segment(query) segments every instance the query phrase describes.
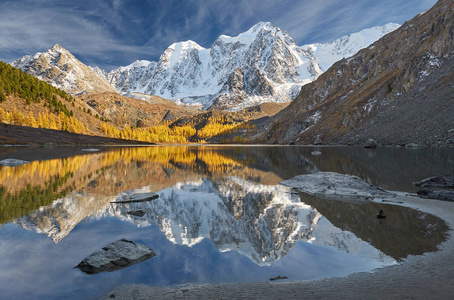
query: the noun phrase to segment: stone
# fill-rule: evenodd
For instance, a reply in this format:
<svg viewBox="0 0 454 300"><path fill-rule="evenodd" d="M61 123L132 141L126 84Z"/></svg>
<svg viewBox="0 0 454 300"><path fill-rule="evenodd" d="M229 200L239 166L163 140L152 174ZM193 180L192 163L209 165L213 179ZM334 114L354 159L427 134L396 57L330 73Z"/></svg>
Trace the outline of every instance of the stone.
<svg viewBox="0 0 454 300"><path fill-rule="evenodd" d="M316 136L318 137L314 140L314 145L321 145L322 144L322 140L321 140L320 136Z"/></svg>
<svg viewBox="0 0 454 300"><path fill-rule="evenodd" d="M110 203L127 203L144 202L153 200L158 198L159 196L158 194L154 193L138 193L130 196L129 199L114 201Z"/></svg>
<svg viewBox="0 0 454 300"><path fill-rule="evenodd" d="M447 175L443 176L435 176L427 178L418 182L413 182L413 185L424 188L454 188L454 177L452 176Z"/></svg>
<svg viewBox="0 0 454 300"><path fill-rule="evenodd" d="M317 156L322 154L322 152L318 151L314 151L310 153L312 154L311 155Z"/></svg>
<svg viewBox="0 0 454 300"><path fill-rule="evenodd" d="M86 148L88 149L83 149L80 151L91 152L95 152L100 151L100 149L92 148Z"/></svg>
<svg viewBox="0 0 454 300"><path fill-rule="evenodd" d="M78 268L87 274L95 274L106 271L109 272L116 271L128 267L128 266L142 262L156 256L156 253L146 245L136 243L125 239L121 239L106 246L90 255L73 268Z"/></svg>
<svg viewBox="0 0 454 300"><path fill-rule="evenodd" d="M18 166L29 163L29 161L21 160L17 159L13 159L9 158L10 159L5 159L0 161L0 164L6 166L13 167Z"/></svg>
<svg viewBox="0 0 454 300"><path fill-rule="evenodd" d="M127 214L139 217L143 217L144 216L146 212L142 210L138 210L134 211L128 211Z"/></svg>
<svg viewBox="0 0 454 300"><path fill-rule="evenodd" d="M284 279L288 279L288 277L287 276L283 276L279 275L276 277L270 278L271 281Z"/></svg>
<svg viewBox="0 0 454 300"><path fill-rule="evenodd" d="M364 148L369 148L373 149L377 148L377 142L373 139L368 139L364 145Z"/></svg>
<svg viewBox="0 0 454 300"><path fill-rule="evenodd" d="M417 194L422 198L431 199L447 201L454 201L454 191L446 190L432 190L422 189L417 192Z"/></svg>
<svg viewBox="0 0 454 300"><path fill-rule="evenodd" d="M344 198L369 200L375 198L385 198L394 197L397 195L381 188L368 183L356 176L331 172L320 172L312 174L306 174L297 176L279 183L282 185L290 187L311 195L340 199Z"/></svg>
<svg viewBox="0 0 454 300"><path fill-rule="evenodd" d="M406 144L405 147L408 148L417 148L418 146L418 144L414 143L408 143L410 144Z"/></svg>
<svg viewBox="0 0 454 300"><path fill-rule="evenodd" d="M383 211L383 210L380 209L378 213L377 212L377 217L378 219L382 219L386 218L386 216Z"/></svg>

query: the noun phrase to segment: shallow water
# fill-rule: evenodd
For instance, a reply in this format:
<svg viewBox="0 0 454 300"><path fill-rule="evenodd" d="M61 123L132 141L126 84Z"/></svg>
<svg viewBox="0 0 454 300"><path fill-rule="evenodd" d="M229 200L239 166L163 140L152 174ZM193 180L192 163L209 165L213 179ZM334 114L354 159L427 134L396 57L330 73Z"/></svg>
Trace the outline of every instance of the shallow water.
<svg viewBox="0 0 454 300"><path fill-rule="evenodd" d="M11 158L30 160L29 164L16 167L0 167L0 299L98 299L120 284L139 283L160 286L215 282L265 281L280 275L288 277L287 282L345 275L359 271L366 271L396 263L408 256L437 250L437 246L446 238L447 226L439 218L407 208L374 203L360 204L330 200L294 193L277 183L299 174L327 171L356 175L373 184L392 190L416 192L411 183L430 176L451 173L454 168L454 152L449 149L430 149L380 148L376 150L348 147L155 147L103 149L98 152L87 152L80 148L0 148L0 159ZM121 237L147 245L157 253L156 257L118 271L88 275L73 267L89 255ZM116 205L111 202L138 192L157 192L160 197L154 201ZM375 215L380 208L388 215L385 220L376 220ZM127 213L138 209L145 213L141 218ZM314 150L321 151L321 155L310 155Z"/></svg>

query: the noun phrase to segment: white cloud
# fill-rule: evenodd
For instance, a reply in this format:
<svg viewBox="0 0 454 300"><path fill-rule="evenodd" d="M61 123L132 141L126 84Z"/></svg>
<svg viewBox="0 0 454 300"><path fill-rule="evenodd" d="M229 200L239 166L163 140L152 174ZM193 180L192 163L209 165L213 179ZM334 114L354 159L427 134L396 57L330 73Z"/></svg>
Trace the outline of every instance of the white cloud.
<svg viewBox="0 0 454 300"><path fill-rule="evenodd" d="M8 62L26 54L33 54L39 51L44 51L56 44L60 44L74 54L89 58L96 57L108 60L121 53L141 57L153 55L153 47L142 48L136 46L114 37L111 31L121 27L117 24L112 30L112 24L121 23L121 17L112 9L102 4L102 10L105 15L104 23L91 18L92 12L82 14L74 13L74 8L58 6L51 9L47 6L39 7L25 5L20 9L15 5L10 5L6 3L0 6L0 47L1 59Z"/></svg>

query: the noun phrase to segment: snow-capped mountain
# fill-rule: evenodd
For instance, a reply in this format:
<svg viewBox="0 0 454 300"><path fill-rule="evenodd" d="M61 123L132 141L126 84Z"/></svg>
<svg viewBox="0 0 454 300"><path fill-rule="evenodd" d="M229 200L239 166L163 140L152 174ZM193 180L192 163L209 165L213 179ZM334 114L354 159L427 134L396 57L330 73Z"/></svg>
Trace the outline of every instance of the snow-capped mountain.
<svg viewBox="0 0 454 300"><path fill-rule="evenodd" d="M169 99L173 99L179 103L201 105L205 108L214 107L222 108L237 109L264 102L288 102L295 96L301 86L317 78L321 72L312 55L297 46L288 33L269 23L262 22L255 25L250 30L235 37L221 35L208 50L192 41L188 41L173 44L164 51L157 63L142 61L112 71L104 77L121 92L126 93L136 92L156 95Z"/></svg>
<svg viewBox="0 0 454 300"><path fill-rule="evenodd" d="M302 47L297 46L288 33L268 22L260 22L247 31L234 37L223 35L217 38L209 49L205 49L193 41L180 42L170 45L161 56L158 62L153 62L142 60L114 70L108 73L102 70L85 66L66 50L57 45L45 52L23 57L10 64L73 94L85 91L109 91L116 90L123 94L141 93L160 96L180 104L199 105L206 109L213 108L236 110L267 102L289 102L297 96L302 86L318 78L332 63L344 57L349 57L387 33L397 28L398 24L390 24L365 30L339 39L331 43L306 45Z"/></svg>
<svg viewBox="0 0 454 300"><path fill-rule="evenodd" d="M115 89L89 67L85 65L76 58L68 51L57 44L50 49L43 53L38 53L33 56L29 55L23 57L11 63L12 66L20 69L24 72L28 73L46 82L64 90L69 93L74 94L94 91L101 92L108 91L115 92Z"/></svg>
<svg viewBox="0 0 454 300"><path fill-rule="evenodd" d="M385 35L395 30L401 26L395 23L389 23L382 26L380 26L367 29L345 36L331 42L323 44L318 43L314 44L309 44L301 46L302 49L309 52L314 56L322 71L324 72L336 62L344 58L350 57L357 53L359 50L367 47Z"/></svg>
<svg viewBox="0 0 454 300"><path fill-rule="evenodd" d="M157 63L142 61L112 71L104 77L119 91L125 93L136 92L156 95L185 104L198 104L206 108L214 107L234 110L266 102L287 102L293 99L302 86L314 80L339 59L353 55L359 50L369 45L391 31L396 29L399 25L391 23L352 34L327 44L314 44L298 47L288 33L267 22L261 22L236 37L220 36L208 50L191 41L173 44L163 53Z"/></svg>

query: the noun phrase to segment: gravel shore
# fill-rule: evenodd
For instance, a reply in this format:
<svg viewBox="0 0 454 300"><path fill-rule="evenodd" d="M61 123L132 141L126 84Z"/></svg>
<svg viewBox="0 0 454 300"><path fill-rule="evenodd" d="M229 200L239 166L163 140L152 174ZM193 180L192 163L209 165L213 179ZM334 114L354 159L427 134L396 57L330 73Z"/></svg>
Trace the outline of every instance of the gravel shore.
<svg viewBox="0 0 454 300"><path fill-rule="evenodd" d="M310 281L287 283L271 283L267 282L255 283L215 284L190 285L182 287L154 287L143 285L126 285L117 287L103 299L245 299L453 299L454 291L454 240L450 229L448 240L440 246L440 251L430 253L420 256L411 256L405 259L401 264L376 270L372 272L357 273L341 278L330 278ZM450 228L454 228L454 203L434 200L426 200L411 196L405 196L398 200L404 202L400 205L414 208L438 216L446 221Z"/></svg>

